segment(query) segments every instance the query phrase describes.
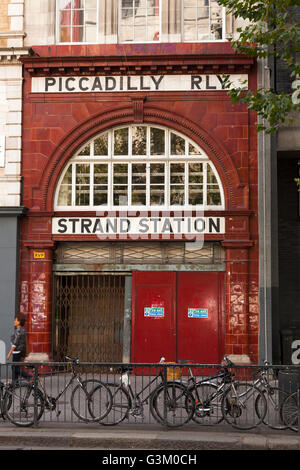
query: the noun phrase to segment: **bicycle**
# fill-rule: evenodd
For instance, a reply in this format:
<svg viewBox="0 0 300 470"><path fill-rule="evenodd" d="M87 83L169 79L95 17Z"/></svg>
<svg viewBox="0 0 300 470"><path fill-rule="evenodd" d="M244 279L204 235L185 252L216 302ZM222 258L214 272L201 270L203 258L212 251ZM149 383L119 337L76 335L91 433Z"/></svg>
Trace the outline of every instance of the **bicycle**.
<svg viewBox="0 0 300 470"><path fill-rule="evenodd" d="M214 425L218 424L224 420L221 408L221 403L226 384L231 383L233 375L226 367L223 367L217 374L210 377L199 380L194 375L192 371L191 365L195 363L195 361L178 360L179 364L188 366L188 379L180 381L185 385L193 396L195 401L195 411L192 420L201 425ZM226 362L226 357L223 358Z"/></svg>
<svg viewBox="0 0 300 470"><path fill-rule="evenodd" d="M254 385L247 382L237 381L233 380L234 374L228 370L234 366L227 356L224 356L221 370L214 376L197 381L189 366L189 378L186 386L190 394L194 397L195 405L195 410L192 419L199 424L210 425L218 424L224 420L235 428L245 430L252 429L262 422L266 414L267 404L266 400L262 392ZM192 361L180 361L187 364Z"/></svg>
<svg viewBox="0 0 300 470"><path fill-rule="evenodd" d="M300 389L288 395L284 400L281 407L280 413L284 424L290 429L298 433L299 427L300 403Z"/></svg>
<svg viewBox="0 0 300 470"><path fill-rule="evenodd" d="M12 400L11 399L11 386L9 385L7 385L1 381L0 382L0 415L3 420L7 419L6 418L6 415L4 403L6 400L7 404L7 408L9 408L11 405Z"/></svg>
<svg viewBox="0 0 300 470"><path fill-rule="evenodd" d="M121 365L119 369L121 373L120 383L112 382L105 383L110 389L112 397L112 405L109 414L106 415L104 420L99 420L99 423L105 426L109 426L119 424L131 415L135 418L144 418L144 405L149 402L150 412L155 421L168 426L173 427L181 426L190 420L194 412L194 400L185 387L174 381L166 381L162 370L152 379L137 393L134 392L130 382L129 375L133 368L127 365ZM151 391L151 385L159 379L162 381ZM147 388L149 392L144 399L142 396ZM92 399L94 393L97 393L97 386L91 397ZM164 358L161 358L160 364L164 363ZM185 403L189 403L188 408Z"/></svg>
<svg viewBox="0 0 300 470"><path fill-rule="evenodd" d="M282 415L282 407L283 403L289 394L285 391L275 386L271 385L267 377L270 373L269 364L266 360L264 364L265 367L261 368L258 372L258 377L253 383L253 385L258 387L264 395L267 401L267 408L266 413L262 420L263 423L273 429L282 430L288 427L284 422ZM260 396L258 396L255 404L255 408L258 415L260 412L260 403L259 405Z"/></svg>
<svg viewBox="0 0 300 470"><path fill-rule="evenodd" d="M81 420L88 422L93 422L104 418L109 413L112 401L110 391L101 381L93 379L83 380L75 368L80 364L79 359L66 356L66 359L71 368L71 375L70 379L63 389L55 397L48 395L40 379L40 375L37 373L37 380L25 381L19 382L13 385L10 393L4 401L4 406L5 414L12 423L18 426L27 427L32 425L40 420L45 410L52 411L56 411L56 415L59 416L60 412L57 408L57 402L75 380L79 383L72 392L70 400L71 408L75 415ZM92 393L97 386L97 394ZM94 415L97 408L97 416Z"/></svg>

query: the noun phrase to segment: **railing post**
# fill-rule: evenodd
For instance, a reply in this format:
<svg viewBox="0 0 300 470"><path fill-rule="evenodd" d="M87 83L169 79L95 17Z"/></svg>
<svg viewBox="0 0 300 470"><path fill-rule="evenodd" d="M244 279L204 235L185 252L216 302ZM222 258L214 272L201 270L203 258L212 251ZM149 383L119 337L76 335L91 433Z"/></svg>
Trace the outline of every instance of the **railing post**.
<svg viewBox="0 0 300 470"><path fill-rule="evenodd" d="M164 414L163 412L164 417L163 422L164 420L164 425L167 425L167 408L168 404L167 399L167 366L164 365L163 368L163 372L164 390Z"/></svg>
<svg viewBox="0 0 300 470"><path fill-rule="evenodd" d="M34 391L33 389L34 395L34 427L36 427L38 422L38 399L37 401L38 393L38 367L35 363L34 365Z"/></svg>
<svg viewBox="0 0 300 470"><path fill-rule="evenodd" d="M298 434L300 434L300 389L298 386L297 393L297 398L298 414Z"/></svg>

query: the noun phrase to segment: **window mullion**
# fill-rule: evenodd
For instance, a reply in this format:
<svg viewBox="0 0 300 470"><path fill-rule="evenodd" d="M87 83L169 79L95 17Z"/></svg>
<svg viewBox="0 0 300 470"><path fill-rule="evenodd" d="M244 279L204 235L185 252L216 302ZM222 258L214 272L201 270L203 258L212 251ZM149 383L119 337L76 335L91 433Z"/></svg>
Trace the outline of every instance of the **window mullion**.
<svg viewBox="0 0 300 470"><path fill-rule="evenodd" d="M170 208L170 161L169 161L165 163L165 181L164 179L165 187L165 191L164 189L165 195L165 206L168 208Z"/></svg>
<svg viewBox="0 0 300 470"><path fill-rule="evenodd" d="M150 208L150 163L146 163L146 207Z"/></svg>
<svg viewBox="0 0 300 470"><path fill-rule="evenodd" d="M203 162L203 205L205 209L207 206L207 162Z"/></svg>
<svg viewBox="0 0 300 470"><path fill-rule="evenodd" d="M189 162L185 162L185 206L188 206L189 204Z"/></svg>
<svg viewBox="0 0 300 470"><path fill-rule="evenodd" d="M128 172L127 170L128 176L127 184L128 198L128 205L127 203L128 209L132 206L132 163L128 163Z"/></svg>
<svg viewBox="0 0 300 470"><path fill-rule="evenodd" d="M146 135L146 154L148 159L150 156L150 146L151 148L150 143L150 126L147 126Z"/></svg>
<svg viewBox="0 0 300 470"><path fill-rule="evenodd" d="M226 36L226 11L224 6L222 9L222 40L225 40Z"/></svg>
<svg viewBox="0 0 300 470"><path fill-rule="evenodd" d="M132 134L133 134L132 130L132 126L131 125L128 129L128 157L132 158Z"/></svg>
<svg viewBox="0 0 300 470"><path fill-rule="evenodd" d="M72 165L72 199L72 206L75 206L76 204L76 165L74 162Z"/></svg>
<svg viewBox="0 0 300 470"><path fill-rule="evenodd" d="M110 162L108 162L108 179L107 196L107 200L108 210L111 210L112 191L112 163Z"/></svg>
<svg viewBox="0 0 300 470"><path fill-rule="evenodd" d="M90 163L90 191L89 206L95 207L94 206L94 163Z"/></svg>

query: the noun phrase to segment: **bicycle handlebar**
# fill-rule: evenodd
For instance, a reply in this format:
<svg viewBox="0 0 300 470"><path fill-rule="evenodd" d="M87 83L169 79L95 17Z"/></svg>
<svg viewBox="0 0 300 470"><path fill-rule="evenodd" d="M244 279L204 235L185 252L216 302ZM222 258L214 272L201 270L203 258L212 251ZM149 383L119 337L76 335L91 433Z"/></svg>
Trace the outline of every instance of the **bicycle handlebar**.
<svg viewBox="0 0 300 470"><path fill-rule="evenodd" d="M229 367L235 367L235 364L226 356L224 356L222 363L223 366L227 365L225 366Z"/></svg>

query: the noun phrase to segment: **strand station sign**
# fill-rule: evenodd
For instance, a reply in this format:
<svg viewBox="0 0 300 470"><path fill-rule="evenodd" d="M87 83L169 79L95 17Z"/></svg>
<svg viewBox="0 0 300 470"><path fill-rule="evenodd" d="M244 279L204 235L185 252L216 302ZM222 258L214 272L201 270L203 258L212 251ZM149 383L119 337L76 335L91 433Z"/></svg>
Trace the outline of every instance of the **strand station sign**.
<svg viewBox="0 0 300 470"><path fill-rule="evenodd" d="M194 239L205 234L225 234L225 217L188 217L184 216L164 217L155 216L143 217L125 217L54 217L52 220L52 235L95 235L108 237L118 235L132 236L136 237L148 235L157 237L159 235L179 238L189 236Z"/></svg>
<svg viewBox="0 0 300 470"><path fill-rule="evenodd" d="M32 77L32 93L48 93L109 92L132 92L183 91L212 91L225 90L230 83L230 88L238 88L240 87L247 88L248 84L248 74L236 74L232 75L156 75L130 76L90 76L46 77Z"/></svg>

